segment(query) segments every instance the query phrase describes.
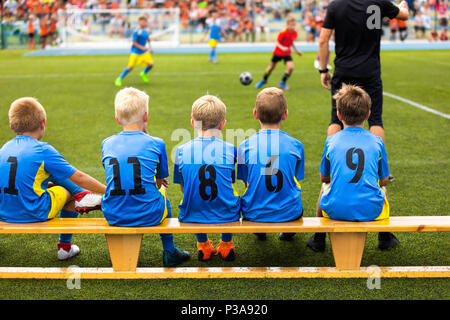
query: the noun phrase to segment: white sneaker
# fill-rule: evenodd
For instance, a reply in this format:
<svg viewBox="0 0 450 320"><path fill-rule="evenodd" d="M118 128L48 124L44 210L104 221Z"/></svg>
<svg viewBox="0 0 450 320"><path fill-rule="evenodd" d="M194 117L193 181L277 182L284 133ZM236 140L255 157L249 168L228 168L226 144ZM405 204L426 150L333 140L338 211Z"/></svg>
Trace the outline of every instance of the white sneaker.
<svg viewBox="0 0 450 320"><path fill-rule="evenodd" d="M77 256L80 252L80 250L78 246L70 243L58 243L58 249L57 256L58 260L63 261L68 260L75 256ZM70 250L68 247L70 244Z"/></svg>
<svg viewBox="0 0 450 320"><path fill-rule="evenodd" d="M83 213L87 213L93 210L97 210L101 209L101 202L102 196L98 194L90 192L91 191L85 191L75 194L74 196L75 200L75 210L78 212Z"/></svg>
<svg viewBox="0 0 450 320"><path fill-rule="evenodd" d="M316 69L320 69L320 64L319 60L316 59L314 62L314 66Z"/></svg>

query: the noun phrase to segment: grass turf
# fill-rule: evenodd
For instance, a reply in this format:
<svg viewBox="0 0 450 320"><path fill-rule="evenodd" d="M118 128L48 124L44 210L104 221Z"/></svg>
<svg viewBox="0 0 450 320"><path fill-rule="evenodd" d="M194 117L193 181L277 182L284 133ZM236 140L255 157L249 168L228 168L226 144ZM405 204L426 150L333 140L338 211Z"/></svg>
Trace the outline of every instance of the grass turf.
<svg viewBox="0 0 450 320"><path fill-rule="evenodd" d="M100 145L102 140L120 130L114 119L113 99L117 89L112 83L128 61L125 56L89 57L24 58L21 51L0 51L0 127L0 140L2 144L14 136L8 129L7 111L11 102L20 96L36 96L46 109L48 117L47 133L43 140L51 143L74 166L104 182L104 173L101 163ZM367 290L365 279L251 279L217 280L81 280L81 290L68 290L64 280L0 280L0 299L212 299L450 299L449 279L381 279L381 290ZM171 136L175 129L184 128L193 134L189 121L192 101L207 92L221 97L227 106L227 129L258 129L258 124L251 115L257 91L251 86L245 87L239 84L239 73L250 70L257 82L270 58L269 54L219 54L219 65L208 64L206 55L163 55L155 57L155 67L150 74L150 85L142 84L136 69L124 80L124 85L146 90L150 97L150 133L165 140L169 156L179 141ZM415 108L385 96L384 115L390 171L397 179L388 186L392 215L449 215L448 183L450 139L449 120ZM288 82L292 89L286 93L290 116L281 128L304 143L306 158L306 174L302 194L306 216L313 216L320 184L318 172L330 111L330 94L320 87L319 76L312 66L314 55L306 53L304 57L295 57L296 69ZM382 52L384 90L449 114L450 87L448 81L449 51ZM230 264L216 259L204 265L197 261L194 235L175 235L176 246L190 251L194 258L184 266L334 266L329 242L325 253L313 253L304 246L309 234L298 234L292 243L280 242L274 234L265 242L258 242L252 234L240 234L233 237L237 248L237 260ZM43 267L76 265L82 267L109 267L110 263L104 235L75 235L74 240L81 248L82 254L71 261L61 263L56 260L56 235L0 235L0 266L24 266ZM376 249L376 234L369 234L362 266L450 265L450 236L446 233L398 233L401 245L388 253ZM140 267L157 267L162 265L161 244L158 235L145 235L139 263ZM177 203L182 198L178 186L172 185L169 190L174 216L178 215ZM269 80L269 85L276 85L284 72L280 64ZM238 181L238 190L242 192L244 186ZM210 235L216 244L218 235ZM102 216L98 211L88 216Z"/></svg>

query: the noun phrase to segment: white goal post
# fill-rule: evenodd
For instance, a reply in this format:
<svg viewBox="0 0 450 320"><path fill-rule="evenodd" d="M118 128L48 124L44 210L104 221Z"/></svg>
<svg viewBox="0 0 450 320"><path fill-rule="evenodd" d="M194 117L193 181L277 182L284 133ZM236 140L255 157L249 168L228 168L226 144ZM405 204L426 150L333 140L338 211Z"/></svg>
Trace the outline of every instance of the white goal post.
<svg viewBox="0 0 450 320"><path fill-rule="evenodd" d="M179 45L180 23L180 12L179 8L171 8L169 9L72 9L58 11L59 37L59 44L61 47L76 48L123 48L131 46L131 39L133 31L138 27L138 17L143 15L148 17L148 25L151 31L150 36L153 46L169 46L174 47Z"/></svg>

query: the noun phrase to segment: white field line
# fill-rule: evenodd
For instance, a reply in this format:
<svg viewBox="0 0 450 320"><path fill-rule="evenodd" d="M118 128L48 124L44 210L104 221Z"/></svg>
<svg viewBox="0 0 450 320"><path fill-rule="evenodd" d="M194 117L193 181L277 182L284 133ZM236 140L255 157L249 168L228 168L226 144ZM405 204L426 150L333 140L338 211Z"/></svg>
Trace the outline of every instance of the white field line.
<svg viewBox="0 0 450 320"><path fill-rule="evenodd" d="M383 92L384 95L400 101L406 103L423 110L440 116L445 118L450 119L450 115L446 114L428 107L415 102L387 92Z"/></svg>

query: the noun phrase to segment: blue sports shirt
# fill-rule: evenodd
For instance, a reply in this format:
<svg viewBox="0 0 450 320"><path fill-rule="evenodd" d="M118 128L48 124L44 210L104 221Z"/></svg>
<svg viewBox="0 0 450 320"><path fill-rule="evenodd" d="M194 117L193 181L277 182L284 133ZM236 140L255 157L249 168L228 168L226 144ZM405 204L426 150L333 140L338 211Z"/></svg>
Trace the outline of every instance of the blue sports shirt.
<svg viewBox="0 0 450 320"><path fill-rule="evenodd" d="M229 222L239 220L240 216L240 208L239 197L232 186L235 181L236 148L232 145L214 137L199 137L179 147L177 150L174 169L174 183L182 185L184 189L184 196L182 201L179 206L180 209L179 220L183 222L204 223L216 223Z"/></svg>
<svg viewBox="0 0 450 320"><path fill-rule="evenodd" d="M139 45L146 46L149 37L149 33L147 29L144 29L138 28L133 32L132 36L132 40L133 42L137 42ZM142 54L146 52L146 50L142 50L132 45L131 50L131 54Z"/></svg>
<svg viewBox="0 0 450 320"><path fill-rule="evenodd" d="M220 35L221 28L217 21L215 22L211 22L211 26L210 24L208 27L210 31L209 35L209 39L219 41L221 40L221 33Z"/></svg>
<svg viewBox="0 0 450 320"><path fill-rule="evenodd" d="M363 128L357 127L347 127L347 128L326 139L320 170L321 174L325 177L330 176L330 189L324 192L320 204L321 209L332 219L350 221L371 221L377 218L382 212L385 196L379 185L379 179L383 180L389 176L389 172L386 152L383 140Z"/></svg>
<svg viewBox="0 0 450 320"><path fill-rule="evenodd" d="M305 162L304 151L302 143L280 130L262 130L240 144L238 152L238 169L237 178L248 184L247 189L241 199L241 209L244 218L251 221L268 222L283 222L298 219L302 214L303 210L301 196L301 187L299 181L304 180L304 166Z"/></svg>
<svg viewBox="0 0 450 320"><path fill-rule="evenodd" d="M0 151L0 220L6 222L25 223L46 221L51 208L51 199L50 195L47 191L47 186L52 177L62 180L66 179L72 176L76 171L50 144L39 141L29 136L23 135L18 135L3 146Z"/></svg>
<svg viewBox="0 0 450 320"><path fill-rule="evenodd" d="M151 136L140 131L122 131L102 141L102 161L106 175L107 188L102 200L102 211L109 224L117 226L150 226L159 224L164 214L165 201L163 196L157 187L155 178L161 179L168 177L168 165L165 144L162 139Z"/></svg>

